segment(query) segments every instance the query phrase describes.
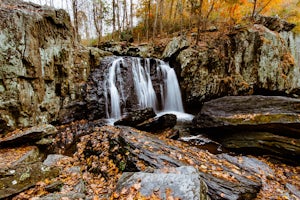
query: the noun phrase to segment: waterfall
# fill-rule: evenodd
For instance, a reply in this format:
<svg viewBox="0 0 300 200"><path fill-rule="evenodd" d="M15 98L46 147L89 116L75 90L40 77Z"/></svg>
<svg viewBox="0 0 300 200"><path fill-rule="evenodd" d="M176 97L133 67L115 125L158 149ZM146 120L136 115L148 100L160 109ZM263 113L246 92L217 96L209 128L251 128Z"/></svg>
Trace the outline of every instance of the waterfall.
<svg viewBox="0 0 300 200"><path fill-rule="evenodd" d="M138 98L138 104L140 108L153 107L156 112L157 110L157 99L156 94L154 90L150 75L150 61L148 58L144 60L145 62L145 67L142 66L141 61L143 59L137 58L131 58L133 59L132 66L132 70L135 89L136 94Z"/></svg>
<svg viewBox="0 0 300 200"><path fill-rule="evenodd" d="M107 118L112 118L116 119L121 117L122 114L127 110L141 108L152 107L156 112L165 111L171 111L184 112L182 102L180 89L174 69L170 67L168 63L157 59L130 57L113 57L113 61L109 63L105 77L104 84L104 93Z"/></svg>
<svg viewBox="0 0 300 200"><path fill-rule="evenodd" d="M167 63L160 61L159 66L164 78L164 84L168 87L166 87L165 91L160 92L166 96L162 99L164 107L163 111L175 111L184 112L181 96L180 89L176 75L174 69L170 67ZM163 86L159 87L163 89Z"/></svg>

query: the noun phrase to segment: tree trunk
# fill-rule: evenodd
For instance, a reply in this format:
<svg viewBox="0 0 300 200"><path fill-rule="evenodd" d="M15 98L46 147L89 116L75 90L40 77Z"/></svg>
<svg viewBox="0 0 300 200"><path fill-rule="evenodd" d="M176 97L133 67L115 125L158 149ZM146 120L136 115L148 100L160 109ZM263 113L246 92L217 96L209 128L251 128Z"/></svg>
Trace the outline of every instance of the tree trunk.
<svg viewBox="0 0 300 200"><path fill-rule="evenodd" d="M197 24L197 33L196 44L197 44L200 38L201 23L202 15L203 0L200 0L199 8L199 12Z"/></svg>
<svg viewBox="0 0 300 200"><path fill-rule="evenodd" d="M73 16L74 21L75 37L75 41L78 42L79 40L78 33L79 35L78 26L78 4L77 0L72 0L72 4Z"/></svg>
<svg viewBox="0 0 300 200"><path fill-rule="evenodd" d="M164 4L164 0L160 0L159 13L158 17L160 21L159 26L159 34L162 35L163 31L163 18Z"/></svg>
<svg viewBox="0 0 300 200"><path fill-rule="evenodd" d="M134 0L130 0L130 31L132 35L133 33L133 2L132 1Z"/></svg>
<svg viewBox="0 0 300 200"><path fill-rule="evenodd" d="M254 0L253 4L253 8L252 15L251 14L252 20L254 18L256 10L257 2L257 0Z"/></svg>
<svg viewBox="0 0 300 200"><path fill-rule="evenodd" d="M156 35L157 26L158 16L159 3L157 2L156 1L155 13L155 17L153 27L153 33L152 31L153 35L152 34L153 39L154 39Z"/></svg>
<svg viewBox="0 0 300 200"><path fill-rule="evenodd" d="M113 12L112 15L113 13L112 20L112 29L113 27L112 34L112 38L115 33L116 29L116 4L115 0L112 1Z"/></svg>
<svg viewBox="0 0 300 200"><path fill-rule="evenodd" d="M103 5L101 1L98 3L93 2L93 16L94 26L95 26L98 38L98 44L101 40L102 36L103 23L102 21L103 15Z"/></svg>

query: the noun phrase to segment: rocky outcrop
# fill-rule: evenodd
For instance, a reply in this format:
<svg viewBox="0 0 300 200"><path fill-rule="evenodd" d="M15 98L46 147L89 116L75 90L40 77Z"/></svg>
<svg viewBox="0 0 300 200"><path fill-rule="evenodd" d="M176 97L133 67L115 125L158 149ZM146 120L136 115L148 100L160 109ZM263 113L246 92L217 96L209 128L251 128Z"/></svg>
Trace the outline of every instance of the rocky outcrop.
<svg viewBox="0 0 300 200"><path fill-rule="evenodd" d="M48 7L43 7L35 4L23 2L19 0L15 1L11 0L2 0L0 7L0 117L0 127L1 133L20 127L26 127L41 124L59 121L65 121L60 113L61 108L68 108L78 104L82 98L81 92L83 85L82 83L87 80L92 65L99 62L99 58L105 54L98 50L91 48L89 49L80 47L74 40L73 29L71 24L69 15L63 10L58 10ZM71 118L77 118L72 115L68 113Z"/></svg>
<svg viewBox="0 0 300 200"><path fill-rule="evenodd" d="M225 35L221 34L213 36L202 36L208 38L200 41L197 46L191 46L185 49L178 54L175 65L177 68L178 75L180 75L182 91L187 103L194 111L202 102L219 97L230 95L271 94L276 95L299 95L298 92L300 84L298 80L300 73L299 65L297 65L289 46L289 41L287 41L277 32L269 29L261 24L254 24L254 25L229 32ZM282 30L288 30L286 25L281 20Z"/></svg>
<svg viewBox="0 0 300 200"><path fill-rule="evenodd" d="M12 196L29 188L35 186L36 182L42 181L47 178L51 179L57 176L59 172L58 168L54 167L49 167L45 165L41 162L41 156L37 147L31 146L27 146L10 149L0 149L0 162L1 160L0 169L0 184L1 188L0 193L0 198L7 198Z"/></svg>
<svg viewBox="0 0 300 200"><path fill-rule="evenodd" d="M103 150L98 143L101 143L100 138L103 135L109 135L109 138L102 141L104 145L109 144L109 150L108 154L115 164L123 171L132 172L159 169L192 165L199 170L199 174L208 187L208 194L211 199L252 199L256 196L262 185L261 181L254 171L246 163L242 169L237 167L228 160L233 156L224 157L221 155L213 155L197 148L189 146L173 140L163 140L145 132L142 132L132 128L126 127L117 127L103 126L99 131L87 136L80 146L83 155L81 159L94 161L87 163L87 169L96 173L105 174L97 167L101 160L95 160L102 156ZM241 157L237 158L243 163L249 161ZM254 163L261 161L249 158Z"/></svg>
<svg viewBox="0 0 300 200"><path fill-rule="evenodd" d="M248 149L256 149L256 152L275 155L288 160L288 159L297 161L300 157L300 130L300 118L299 111L300 100L286 97L272 96L257 96L240 96L224 97L204 103L200 113L193 120L195 126L209 134L212 138L216 139L225 147L241 151Z"/></svg>

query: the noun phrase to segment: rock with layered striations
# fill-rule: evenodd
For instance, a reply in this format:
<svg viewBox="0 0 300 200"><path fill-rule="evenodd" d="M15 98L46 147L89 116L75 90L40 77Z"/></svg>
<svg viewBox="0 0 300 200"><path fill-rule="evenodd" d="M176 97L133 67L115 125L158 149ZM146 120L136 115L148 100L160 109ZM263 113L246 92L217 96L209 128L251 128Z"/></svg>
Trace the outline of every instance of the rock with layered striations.
<svg viewBox="0 0 300 200"><path fill-rule="evenodd" d="M288 135L300 138L300 114L299 116L300 108L300 100L293 98L277 96L266 96L254 95L252 96L229 96L205 102L200 112L193 120L194 125L198 128L204 129L217 128L231 128L235 129L239 128L248 127L247 131L252 130L263 130L277 133L283 135Z"/></svg>
<svg viewBox="0 0 300 200"><path fill-rule="evenodd" d="M271 154L285 160L299 163L300 153L300 114L300 100L292 98L276 96L232 96L230 97L224 97L204 103L201 111L193 120L195 127L203 130L209 134L213 138L217 139L224 147L242 152L257 153Z"/></svg>
<svg viewBox="0 0 300 200"><path fill-rule="evenodd" d="M52 136L56 134L57 130L54 126L47 124L48 125L43 125L35 126L30 128L26 128L23 130L16 130L13 132L0 139L0 148L11 146L21 146L27 143L33 144L38 141L44 138L45 137L52 135Z"/></svg>
<svg viewBox="0 0 300 200"><path fill-rule="evenodd" d="M211 199L253 199L259 191L262 185L261 181L254 171L247 168L247 162L243 167L239 168L234 164L229 161L232 156L224 157L221 155L214 155L202 150L177 141L159 139L151 134L128 127L119 127L103 126L98 131L84 137L80 145L81 151L84 152L82 159L89 160L98 156L104 151L99 144L103 142L109 144L109 150L108 154L115 164L120 170L132 172L157 169L176 167L191 165L198 169L201 177L208 187L208 194ZM87 169L91 171L97 171L95 163L91 162L87 164ZM261 162L254 158L248 158L254 162ZM244 161L243 157L238 157L239 161ZM102 136L110 136L103 140Z"/></svg>
<svg viewBox="0 0 300 200"><path fill-rule="evenodd" d="M140 124L139 124L134 127L140 130L151 132L156 132L170 128L172 128L176 125L177 121L177 116L173 114L164 114L164 115L149 119Z"/></svg>

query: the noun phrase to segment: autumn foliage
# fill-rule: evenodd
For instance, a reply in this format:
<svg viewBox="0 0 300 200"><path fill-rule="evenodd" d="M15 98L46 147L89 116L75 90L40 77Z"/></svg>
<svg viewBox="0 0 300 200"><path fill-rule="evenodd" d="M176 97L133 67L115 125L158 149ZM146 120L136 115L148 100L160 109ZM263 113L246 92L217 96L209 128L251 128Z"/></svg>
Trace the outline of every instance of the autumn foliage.
<svg viewBox="0 0 300 200"><path fill-rule="evenodd" d="M238 24L252 22L254 18L258 15L278 16L290 22L299 24L300 12L300 1L296 0L143 0L138 3L137 17L142 20L134 30L135 37L144 37L148 39L159 37L176 32L182 32L186 30L191 30L195 29L199 31L204 31L211 26L217 26L215 27L225 26L229 27Z"/></svg>

